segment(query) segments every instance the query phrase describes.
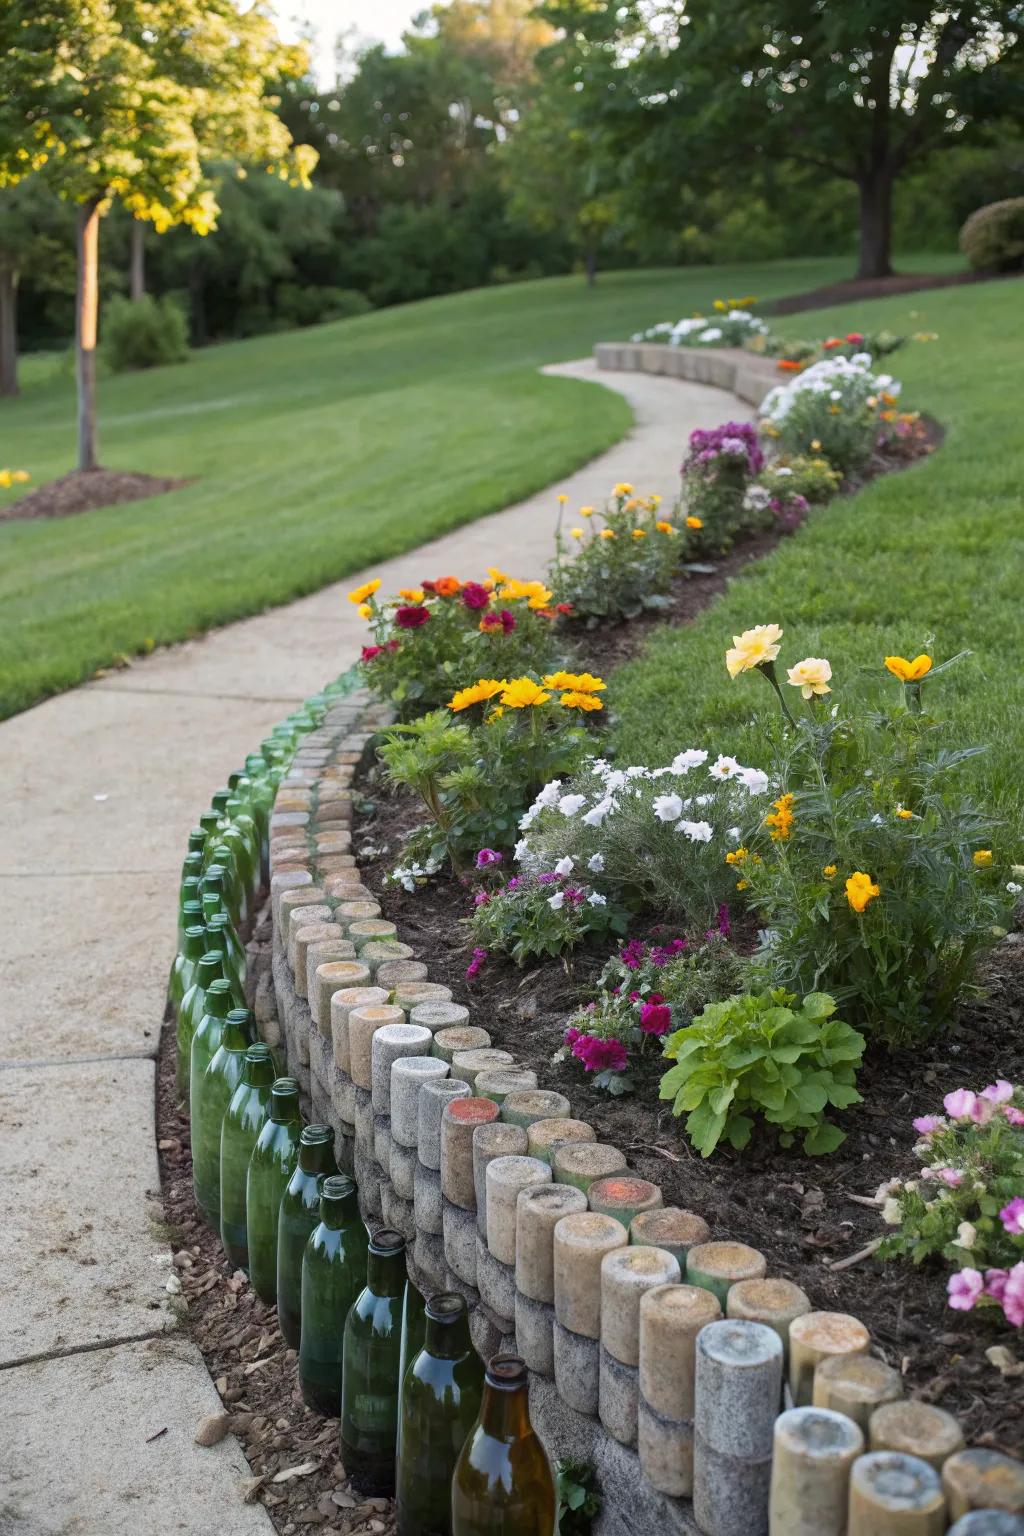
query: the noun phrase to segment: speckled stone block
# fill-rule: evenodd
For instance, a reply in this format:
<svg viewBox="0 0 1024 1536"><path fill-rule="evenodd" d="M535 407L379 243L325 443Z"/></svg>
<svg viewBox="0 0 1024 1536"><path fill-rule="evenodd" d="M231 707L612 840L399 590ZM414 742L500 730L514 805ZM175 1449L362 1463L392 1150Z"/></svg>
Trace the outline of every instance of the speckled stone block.
<svg viewBox="0 0 1024 1536"><path fill-rule="evenodd" d="M1024 1514L1024 1463L997 1451L973 1447L955 1452L942 1466L941 1480L951 1519L957 1519L976 1509L997 1508L1017 1514Z"/></svg>
<svg viewBox="0 0 1024 1536"><path fill-rule="evenodd" d="M551 1378L554 1371L553 1335L554 1319L554 1309L551 1304L534 1300L526 1296L517 1288L515 1292L514 1305L515 1332L518 1352L525 1361L530 1370Z"/></svg>
<svg viewBox="0 0 1024 1536"><path fill-rule="evenodd" d="M415 1242L415 1262L420 1275L420 1288L425 1296L445 1289L445 1278L447 1270L442 1235L424 1231L417 1215L417 1230ZM440 1222L440 1193L438 1189L438 1209Z"/></svg>
<svg viewBox="0 0 1024 1536"><path fill-rule="evenodd" d="M695 1400L696 1343L701 1329L721 1318L721 1306L712 1292L684 1284L670 1284L646 1292L640 1300L639 1363L641 1395L659 1416L671 1421L693 1421Z"/></svg>
<svg viewBox="0 0 1024 1536"><path fill-rule="evenodd" d="M392 1137L390 1151L389 1174L397 1195L404 1200L413 1201L415 1194L415 1174L419 1162L416 1148L404 1146L395 1139L393 1133L394 1121L392 1118Z"/></svg>
<svg viewBox="0 0 1024 1536"><path fill-rule="evenodd" d="M353 1126L356 1140L366 1155L371 1158L374 1156L374 1121L371 1096L367 1090L354 1085L353 1092Z"/></svg>
<svg viewBox="0 0 1024 1536"><path fill-rule="evenodd" d="M367 891L365 895L351 894L360 892L364 889L361 885L333 880L327 882L328 891L337 901L334 914L335 921L347 931L352 923L379 917L381 909L378 903L370 898Z"/></svg>
<svg viewBox="0 0 1024 1536"><path fill-rule="evenodd" d="M473 1134L473 1163L478 1231L486 1242L486 1216L487 1202L486 1179L487 1166L494 1158L509 1155L524 1155L528 1147L526 1132L519 1127L497 1121L478 1126Z"/></svg>
<svg viewBox="0 0 1024 1536"><path fill-rule="evenodd" d="M327 894L322 888L311 883L299 882L279 891L275 913L275 932L281 935L282 946L287 950L287 944L291 912L301 907L306 906L323 908ZM330 920L332 915L329 906L326 910L326 919L321 916L316 919L307 918L307 923L315 920Z"/></svg>
<svg viewBox="0 0 1024 1536"><path fill-rule="evenodd" d="M402 1233L408 1243L412 1242L416 1235L416 1226L413 1201L401 1198L390 1181L381 1181L381 1196L382 1216L385 1226L396 1229Z"/></svg>
<svg viewBox="0 0 1024 1536"><path fill-rule="evenodd" d="M380 1174L373 1156L372 1145L368 1148L364 1147L357 1136L354 1141L353 1160L353 1172L358 1187L360 1208L366 1218L381 1221L382 1211L380 1189L381 1183Z"/></svg>
<svg viewBox="0 0 1024 1536"><path fill-rule="evenodd" d="M533 1186L550 1184L552 1176L550 1166L538 1159L523 1156L507 1155L489 1161L486 1172L487 1226L487 1245L493 1256L505 1265L514 1266L516 1257L517 1202L520 1191Z"/></svg>
<svg viewBox="0 0 1024 1536"><path fill-rule="evenodd" d="M388 962L378 968L375 979L378 984L392 991L404 983L413 983L427 980L428 968L423 961L409 959Z"/></svg>
<svg viewBox="0 0 1024 1536"><path fill-rule="evenodd" d="M711 1236L706 1220L694 1213L680 1208L661 1206L640 1213L630 1222L629 1239L632 1245L658 1247L673 1254L679 1264L681 1273L685 1271L687 1254L691 1248L707 1242Z"/></svg>
<svg viewBox="0 0 1024 1536"><path fill-rule="evenodd" d="M414 1176L414 1193L415 1215L418 1230L439 1237L443 1235L442 1199L440 1173L418 1161Z"/></svg>
<svg viewBox="0 0 1024 1536"><path fill-rule="evenodd" d="M1024 1536L1024 1516L996 1509L975 1510L963 1516L949 1529L948 1536Z"/></svg>
<svg viewBox="0 0 1024 1536"><path fill-rule="evenodd" d="M367 918L350 921L347 928L347 935L359 950L367 942L394 939L398 937L398 931L395 923L382 918Z"/></svg>
<svg viewBox="0 0 1024 1536"><path fill-rule="evenodd" d="M691 1248L687 1255L686 1282L710 1290L718 1297L724 1311L730 1288L741 1280L762 1278L766 1272L767 1262L764 1255L746 1244L726 1241L708 1243Z"/></svg>
<svg viewBox="0 0 1024 1536"><path fill-rule="evenodd" d="M870 1452L855 1461L850 1473L847 1536L941 1536L947 1525L946 1503L938 1473L924 1460L896 1452Z"/></svg>
<svg viewBox="0 0 1024 1536"><path fill-rule="evenodd" d="M516 1254L515 1275L517 1291L529 1300L548 1306L553 1305L555 1291L554 1270L554 1229L564 1216L587 1211L586 1195L571 1186L550 1183L529 1186L519 1191L516 1210Z"/></svg>
<svg viewBox="0 0 1024 1536"><path fill-rule="evenodd" d="M395 1140L408 1149L418 1145L419 1099L421 1087L428 1081L440 1081L448 1076L448 1065L428 1053L401 1057L394 1061L391 1072L390 1107L392 1122L392 1134ZM430 1036L427 1031L428 1044L423 1047L425 1052L429 1051Z"/></svg>
<svg viewBox="0 0 1024 1536"><path fill-rule="evenodd" d="M602 1345L599 1352L599 1400L598 1415L603 1426L619 1443L631 1447L636 1446L639 1397L638 1374L636 1367L626 1365L614 1358Z"/></svg>
<svg viewBox="0 0 1024 1536"><path fill-rule="evenodd" d="M538 1078L534 1070L516 1066L511 1066L477 1073L473 1091L478 1096L491 1098L501 1107L507 1097L529 1089L536 1089Z"/></svg>
<svg viewBox="0 0 1024 1536"><path fill-rule="evenodd" d="M421 1003L450 1001L452 996L451 989L444 985L424 980L416 981L400 981L395 985L393 1001L408 1013Z"/></svg>
<svg viewBox="0 0 1024 1536"><path fill-rule="evenodd" d="M352 958L351 946L344 940L320 942L310 947L307 958L309 995L311 1015L324 1039L332 1039L331 1001L334 992L354 987L365 987L369 982L369 972Z"/></svg>
<svg viewBox="0 0 1024 1536"><path fill-rule="evenodd" d="M598 1339L577 1334L561 1325L556 1316L552 1333L554 1381L559 1395L569 1407L579 1413L594 1417L598 1414L600 1379L600 1345Z"/></svg>
<svg viewBox="0 0 1024 1536"><path fill-rule="evenodd" d="M633 1367L639 1365L641 1301L646 1293L663 1286L677 1284L680 1278L680 1269L676 1258L665 1250L646 1245L630 1246L606 1252L601 1265L601 1342L606 1352L619 1363ZM621 1440L621 1436L606 1423L607 1428Z"/></svg>
<svg viewBox="0 0 1024 1536"><path fill-rule="evenodd" d="M640 1394L638 1398L637 1447L643 1474L656 1490L672 1497L691 1496L693 1487L693 1420L677 1421L657 1413Z"/></svg>
<svg viewBox="0 0 1024 1536"><path fill-rule="evenodd" d="M486 1124L498 1118L498 1106L491 1100L474 1096L467 1098L453 1098L445 1105L441 1118L441 1167L442 1189L446 1199L474 1213L476 1203L473 1170L473 1134L477 1126Z"/></svg>
<svg viewBox="0 0 1024 1536"><path fill-rule="evenodd" d="M354 1084L368 1091L372 1088L372 1039L377 1030L391 1025L404 1023L403 1011L393 1005L380 1004L360 1007L351 1011L348 1018L349 1058L349 1072Z"/></svg>
<svg viewBox="0 0 1024 1536"><path fill-rule="evenodd" d="M359 959L368 967L375 981L380 968L389 962L416 958L413 949L406 944L393 940L381 940L363 943L357 950Z"/></svg>
<svg viewBox="0 0 1024 1536"><path fill-rule="evenodd" d="M608 1144L583 1141L561 1145L555 1152L552 1161L554 1180L587 1191L593 1183L622 1171L626 1168L626 1158L620 1150Z"/></svg>
<svg viewBox="0 0 1024 1536"><path fill-rule="evenodd" d="M871 1413L868 1423L868 1444L871 1451L896 1451L922 1459L939 1471L948 1458L964 1448L965 1442L959 1421L948 1412L932 1405L914 1400L882 1404Z"/></svg>
<svg viewBox="0 0 1024 1536"><path fill-rule="evenodd" d="M724 1320L707 1324L696 1337L695 1419L698 1436L711 1448L742 1460L771 1459L774 1423L780 1407L783 1366L782 1343L775 1331L757 1323Z"/></svg>
<svg viewBox="0 0 1024 1536"><path fill-rule="evenodd" d="M296 933L295 948L296 962L294 970L294 989L297 996L308 999L309 993L306 962L309 947L314 944L343 938L341 931L333 921L325 921L305 924L299 927Z"/></svg>
<svg viewBox="0 0 1024 1536"><path fill-rule="evenodd" d="M596 1134L593 1127L585 1122L574 1119L560 1117L533 1121L528 1128L528 1153L551 1164L555 1153L561 1146L573 1143L596 1141Z"/></svg>
<svg viewBox="0 0 1024 1536"><path fill-rule="evenodd" d="M785 1360L789 1358L789 1332L793 1320L810 1312L812 1308L810 1300L801 1288L784 1279L764 1278L738 1281L728 1291L725 1310L728 1318L762 1323L776 1330L783 1344Z"/></svg>
<svg viewBox="0 0 1024 1536"><path fill-rule="evenodd" d="M537 1088L508 1092L502 1102L502 1120L527 1129L536 1122L545 1122L553 1119L568 1121L571 1111L570 1102L563 1094Z"/></svg>
<svg viewBox="0 0 1024 1536"><path fill-rule="evenodd" d="M350 1015L354 1008L387 1004L388 994L384 989L368 986L336 990L331 997L331 1030L335 1063L346 1075L350 1075L350 1051L348 1025Z"/></svg>
<svg viewBox="0 0 1024 1536"><path fill-rule="evenodd" d="M476 1247L478 1238L474 1212L443 1198L442 1205L442 1228L447 1263L456 1276L468 1284L477 1287Z"/></svg>
<svg viewBox="0 0 1024 1536"><path fill-rule="evenodd" d="M814 1407L834 1411L854 1421L866 1436L871 1416L878 1407L902 1399L903 1385L900 1373L880 1360L867 1354L849 1356L832 1356L820 1361L814 1372L812 1400Z"/></svg>
<svg viewBox="0 0 1024 1536"><path fill-rule="evenodd" d="M285 891L312 888L314 884L312 874L306 869L292 869L272 873L270 886L273 921L275 930L281 931L281 917L280 904Z"/></svg>
<svg viewBox="0 0 1024 1536"><path fill-rule="evenodd" d="M695 1428L694 1439L693 1509L698 1525L705 1536L767 1536L769 1529L769 1512L771 1457L755 1460L737 1458L709 1447Z"/></svg>
<svg viewBox="0 0 1024 1536"><path fill-rule="evenodd" d="M493 1257L478 1230L477 1234L476 1283L481 1300L504 1325L507 1331L514 1326L516 1289L514 1268Z"/></svg>
<svg viewBox="0 0 1024 1536"><path fill-rule="evenodd" d="M438 1028L434 1033L433 1053L450 1065L457 1054L490 1047L490 1036L486 1030L475 1026L464 1026Z"/></svg>
<svg viewBox="0 0 1024 1536"><path fill-rule="evenodd" d="M371 1088L375 1111L390 1114L392 1072L394 1065L403 1058L421 1056L430 1046L432 1038L428 1030L402 1021L388 1025L374 1032L371 1043Z"/></svg>
<svg viewBox="0 0 1024 1536"><path fill-rule="evenodd" d="M421 1089L418 1104L418 1153L420 1161L428 1168L440 1171L441 1161L441 1128L444 1109L452 1099L470 1097L469 1085L458 1078L449 1077L441 1080L428 1080Z"/></svg>
<svg viewBox="0 0 1024 1536"><path fill-rule="evenodd" d="M509 1052L490 1048L460 1052L453 1056L451 1062L452 1074L468 1082L474 1094L476 1079L480 1073L514 1065L514 1059Z"/></svg>
<svg viewBox="0 0 1024 1536"><path fill-rule="evenodd" d="M848 1314L818 1311L807 1313L794 1319L790 1326L789 1380L795 1406L808 1406L812 1400L814 1373L819 1361L829 1356L865 1353L870 1346L870 1334L861 1322Z"/></svg>
<svg viewBox="0 0 1024 1536"><path fill-rule="evenodd" d="M621 1224L610 1217L587 1211L562 1217L555 1226L553 1242L554 1302L557 1321L573 1333L596 1340L600 1338L601 1264L606 1253L627 1244L627 1234Z"/></svg>
<svg viewBox="0 0 1024 1536"><path fill-rule="evenodd" d="M845 1536L848 1512L850 1471L855 1459L864 1451L864 1437L860 1428L843 1414L824 1409L803 1407L784 1412L775 1422L769 1516L771 1536Z"/></svg>
<svg viewBox="0 0 1024 1536"><path fill-rule="evenodd" d="M297 946L297 937L302 928L316 924L329 923L332 919L332 910L328 903L319 904L313 903L306 906L298 905L289 912L287 928L282 924L282 935L286 934L285 950L289 967L294 976L297 966L298 959ZM339 931L337 938L344 937Z"/></svg>
<svg viewBox="0 0 1024 1536"><path fill-rule="evenodd" d="M374 1156L382 1176L389 1178L391 1138L390 1133L390 1117L375 1112L373 1116L373 1140Z"/></svg>
<svg viewBox="0 0 1024 1536"><path fill-rule="evenodd" d="M465 1006L455 1003L449 999L430 999L416 1004L410 1015L410 1021L429 1029L435 1037L440 1031L452 1028L464 1028L469 1026L469 1010Z"/></svg>

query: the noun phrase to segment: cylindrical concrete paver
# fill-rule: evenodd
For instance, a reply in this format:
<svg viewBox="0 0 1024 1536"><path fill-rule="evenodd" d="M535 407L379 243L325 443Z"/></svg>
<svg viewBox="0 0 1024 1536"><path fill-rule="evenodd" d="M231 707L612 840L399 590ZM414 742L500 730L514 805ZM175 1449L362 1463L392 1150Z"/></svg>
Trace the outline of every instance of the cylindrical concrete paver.
<svg viewBox="0 0 1024 1536"><path fill-rule="evenodd" d="M532 1186L551 1183L551 1167L541 1160L523 1155L509 1155L493 1158L486 1167L487 1231L487 1246L492 1255L503 1264L514 1265L516 1258L517 1203L520 1191Z"/></svg>

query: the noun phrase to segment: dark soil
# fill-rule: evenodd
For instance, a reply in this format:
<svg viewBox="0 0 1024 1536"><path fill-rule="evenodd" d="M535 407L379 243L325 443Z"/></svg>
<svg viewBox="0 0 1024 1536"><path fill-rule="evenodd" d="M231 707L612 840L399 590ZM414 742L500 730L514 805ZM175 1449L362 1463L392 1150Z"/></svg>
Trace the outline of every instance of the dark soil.
<svg viewBox="0 0 1024 1536"><path fill-rule="evenodd" d="M98 468L94 470L76 470L40 486L0 510L0 521L66 517L119 503L141 500L183 487L192 481L187 478L168 478Z"/></svg>
<svg viewBox="0 0 1024 1536"><path fill-rule="evenodd" d="M183 1326L199 1347L225 1407L219 1421L202 1420L202 1429L219 1438L230 1431L239 1438L253 1475L243 1497L264 1504L282 1536L316 1530L327 1536L393 1536L394 1510L390 1500L365 1498L350 1487L338 1455L338 1421L322 1417L304 1405L297 1379L297 1357L280 1336L275 1309L262 1303L242 1273L232 1271L216 1235L201 1219L193 1200L188 1116L175 1091L174 1025L167 1025L162 1034L157 1086L157 1129L164 1219L170 1230L174 1265L187 1307Z"/></svg>
<svg viewBox="0 0 1024 1536"><path fill-rule="evenodd" d="M795 314L842 304L926 290L1014 278L1020 274L988 274L968 270L952 273L894 273L887 277L874 279L853 279L770 301L759 307L759 312L766 316Z"/></svg>

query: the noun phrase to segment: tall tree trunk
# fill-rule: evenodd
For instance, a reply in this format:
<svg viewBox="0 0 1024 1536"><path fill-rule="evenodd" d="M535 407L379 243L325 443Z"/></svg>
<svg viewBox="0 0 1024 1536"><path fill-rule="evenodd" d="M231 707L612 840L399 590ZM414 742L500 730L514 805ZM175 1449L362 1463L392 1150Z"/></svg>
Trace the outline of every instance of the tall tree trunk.
<svg viewBox="0 0 1024 1536"><path fill-rule="evenodd" d="M137 218L131 223L130 269L130 300L135 303L145 296L145 223Z"/></svg>
<svg viewBox="0 0 1024 1536"><path fill-rule="evenodd" d="M17 373L18 354L17 335L17 297L18 273L12 268L0 268L0 395L13 396L19 393Z"/></svg>
<svg viewBox="0 0 1024 1536"><path fill-rule="evenodd" d="M860 250L857 277L863 279L881 278L891 275L891 236L893 180L889 170L872 169L858 181L860 212Z"/></svg>
<svg viewBox="0 0 1024 1536"><path fill-rule="evenodd" d="M98 468L96 414L96 358L98 307L98 265L99 199L93 198L79 205L77 220L76 358L76 372L78 403L78 466L81 471Z"/></svg>

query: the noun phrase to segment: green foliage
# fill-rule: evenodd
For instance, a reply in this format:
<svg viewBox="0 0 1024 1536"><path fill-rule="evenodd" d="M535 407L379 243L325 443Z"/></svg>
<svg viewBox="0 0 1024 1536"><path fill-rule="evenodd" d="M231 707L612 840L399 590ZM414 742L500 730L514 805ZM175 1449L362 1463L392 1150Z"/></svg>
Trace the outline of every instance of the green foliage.
<svg viewBox="0 0 1024 1536"><path fill-rule="evenodd" d="M505 953L520 967L533 958L552 958L567 954L584 942L594 942L626 933L627 916L622 909L599 898L597 905L590 899L595 893L585 885L552 880L542 881L534 876L518 876L494 892L484 892L474 908L469 922L474 941L485 950Z"/></svg>
<svg viewBox="0 0 1024 1536"><path fill-rule="evenodd" d="M287 324L299 326L311 325L352 318L369 313L374 308L368 297L357 290L329 286L319 287L305 287L295 283L285 283L278 286L276 293L276 309L278 317Z"/></svg>
<svg viewBox="0 0 1024 1536"><path fill-rule="evenodd" d="M883 425L895 407L900 385L888 374L872 372L867 354L861 354L861 360L826 357L770 392L761 405L762 431L782 456L821 456L845 478L863 471L869 463Z"/></svg>
<svg viewBox="0 0 1024 1536"><path fill-rule="evenodd" d="M994 820L964 795L958 781L962 770L981 750L946 746L941 722L920 711L920 684L908 685L908 704L882 710L824 712L814 701L793 732L778 740L772 776L792 798L792 825L759 836L760 862L746 859L741 870L753 908L770 930L761 961L772 982L799 991L826 988L857 1023L890 1050L928 1038L947 1026L970 980L978 955L995 943L1010 915L1012 900L1005 888L1012 860Z"/></svg>
<svg viewBox="0 0 1024 1536"><path fill-rule="evenodd" d="M571 604L573 618L584 619L587 629L605 623L636 618L642 613L667 606L667 596L678 561L680 543L676 527L659 511L660 497L636 497L631 487L619 487L601 512L589 507L579 512L580 522L565 539L560 518L556 538L556 557L548 575L559 601Z"/></svg>
<svg viewBox="0 0 1024 1536"><path fill-rule="evenodd" d="M854 1085L865 1044L863 1037L834 1016L836 1004L830 996L812 992L795 1009L796 995L779 988L768 992L735 996L707 1006L692 1024L674 1032L664 1041L665 1056L677 1063L662 1078L659 1097L671 1101L674 1115L687 1113L686 1130L692 1143L706 1159L724 1136L737 1151L747 1146L757 1117L778 1128L780 1145L789 1147L803 1131L803 1151L815 1155L834 1151L845 1135L824 1117L828 1107L844 1108L862 1100Z"/></svg>
<svg viewBox="0 0 1024 1536"><path fill-rule="evenodd" d="M590 1463L572 1458L558 1460L556 1467L556 1489L558 1501L556 1525L557 1536L589 1536L593 1521L600 1512L602 1504L595 1467Z"/></svg>
<svg viewBox="0 0 1024 1536"><path fill-rule="evenodd" d="M587 733L566 723L565 712L553 705L510 710L477 726L455 719L445 710L432 711L413 723L389 727L378 750L390 783L409 788L419 796L431 818L428 826L408 844L410 857L424 865L435 864L445 855L457 871L465 867L472 855L482 848L508 849L515 840L517 823L538 786L554 774L571 771L582 754Z"/></svg>
<svg viewBox="0 0 1024 1536"><path fill-rule="evenodd" d="M766 489L772 496L801 495L810 505L824 505L836 495L841 485L842 476L823 456L796 455L769 461L757 476L755 483Z"/></svg>
<svg viewBox="0 0 1024 1536"><path fill-rule="evenodd" d="M1017 270L1024 267L1024 196L1002 200L978 209L967 219L960 233L960 247L975 270L995 273Z"/></svg>
<svg viewBox="0 0 1024 1536"><path fill-rule="evenodd" d="M170 298L155 299L150 295L145 295L135 302L118 296L112 300L105 314L103 336L103 357L115 373L143 369L186 361L188 354L185 318L179 306Z"/></svg>

